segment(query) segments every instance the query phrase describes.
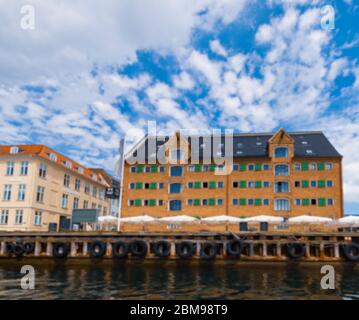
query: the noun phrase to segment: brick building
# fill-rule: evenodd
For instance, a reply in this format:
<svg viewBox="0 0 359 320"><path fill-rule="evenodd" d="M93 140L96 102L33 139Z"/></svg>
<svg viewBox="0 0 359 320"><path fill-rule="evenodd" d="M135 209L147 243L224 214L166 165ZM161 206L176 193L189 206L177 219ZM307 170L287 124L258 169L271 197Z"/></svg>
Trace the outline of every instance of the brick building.
<svg viewBox="0 0 359 320"><path fill-rule="evenodd" d="M232 165L219 165L214 163L214 155L223 156L226 142L223 135L217 143L213 136L182 136L178 133L170 137L146 137L141 141L127 154L124 169L123 186L122 217L145 215L160 217L178 215L186 215L200 217L207 217L217 215L228 215L242 217L265 215L288 217L300 215L311 215L338 218L343 217L342 157L336 150L322 132L286 132L281 128L277 133L241 134L234 135L231 148ZM207 148L215 150L209 158L205 152ZM199 161L192 161L198 157Z"/></svg>

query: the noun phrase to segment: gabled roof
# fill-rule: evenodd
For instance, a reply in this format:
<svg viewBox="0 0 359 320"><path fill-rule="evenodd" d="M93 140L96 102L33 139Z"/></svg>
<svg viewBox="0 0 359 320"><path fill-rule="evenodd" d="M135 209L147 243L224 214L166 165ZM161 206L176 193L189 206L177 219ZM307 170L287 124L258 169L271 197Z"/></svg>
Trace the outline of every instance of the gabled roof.
<svg viewBox="0 0 359 320"><path fill-rule="evenodd" d="M326 137L322 131L313 131L311 132L290 132L286 133L294 140L294 157L300 158L327 157L342 157ZM268 145L269 141L276 133L255 133L253 134L235 134L233 137L233 147L232 154L234 158L268 157ZM225 138L223 134L220 139L216 140L211 135L205 136L187 136L186 137L191 145L192 156L197 155L201 161L203 158L204 150L210 146L213 150L214 141L219 141L222 144L220 148L221 152L221 156L224 156L225 148ZM146 154L145 161L149 160L147 153L149 140L153 141L157 138L147 136L136 148L126 155L126 159L130 159L138 154ZM155 142L157 153L163 145L169 140L170 136L160 136ZM198 140L198 147L195 149L194 142ZM204 143L205 139L209 139L209 142ZM218 148L218 143L216 142L216 148ZM152 154L153 157L158 155Z"/></svg>
<svg viewBox="0 0 359 320"><path fill-rule="evenodd" d="M14 157L22 155L34 155L46 160L50 161L71 171L79 175L91 180L95 183L98 183L106 186L107 184L105 180L99 172L92 171L92 170L57 152L50 148L44 145L4 145L0 147L0 156L12 156ZM14 154L11 153L11 148L16 147L18 148L18 153ZM66 163L71 165L71 167L67 166ZM51 156L54 155L55 157Z"/></svg>

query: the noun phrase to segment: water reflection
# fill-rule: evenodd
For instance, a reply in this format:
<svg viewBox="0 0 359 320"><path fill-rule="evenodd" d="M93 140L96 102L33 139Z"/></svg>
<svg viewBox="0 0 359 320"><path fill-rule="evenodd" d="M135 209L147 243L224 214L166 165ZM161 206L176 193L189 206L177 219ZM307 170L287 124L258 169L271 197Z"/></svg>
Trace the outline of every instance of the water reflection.
<svg viewBox="0 0 359 320"><path fill-rule="evenodd" d="M321 276L320 271L322 265L318 263L253 263L233 261L202 262L198 261L167 261L163 260L149 261L105 261L97 260L93 261L73 260L56 262L52 260L39 260L35 261L25 260L0 260L0 299L344 299L359 299L359 267L354 264L340 263L334 264L336 271L336 290L321 290L320 285ZM25 264L30 264L34 266L36 271L36 289L32 291L20 290L20 267Z"/></svg>

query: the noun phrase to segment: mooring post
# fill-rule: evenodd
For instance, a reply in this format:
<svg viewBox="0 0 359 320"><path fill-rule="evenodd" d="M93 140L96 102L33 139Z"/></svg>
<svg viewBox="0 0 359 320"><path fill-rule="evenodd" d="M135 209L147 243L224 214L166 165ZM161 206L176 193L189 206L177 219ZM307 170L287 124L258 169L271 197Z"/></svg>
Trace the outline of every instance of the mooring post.
<svg viewBox="0 0 359 320"><path fill-rule="evenodd" d="M227 249L226 251L228 241L224 241L223 244L222 253L221 251L221 256L225 257L226 255L227 257Z"/></svg>
<svg viewBox="0 0 359 320"><path fill-rule="evenodd" d="M1 242L0 255L4 255L6 250L6 243L5 242Z"/></svg>
<svg viewBox="0 0 359 320"><path fill-rule="evenodd" d="M83 244L83 255L86 256L88 252L88 244L89 243L85 242Z"/></svg>
<svg viewBox="0 0 359 320"><path fill-rule="evenodd" d="M71 244L70 256L75 257L77 254L77 247L76 242L72 241Z"/></svg>
<svg viewBox="0 0 359 320"><path fill-rule="evenodd" d="M265 257L267 256L267 243L263 242L262 245L262 256Z"/></svg>
<svg viewBox="0 0 359 320"><path fill-rule="evenodd" d="M252 241L248 243L249 251L248 249L248 254L251 258L254 254L254 244Z"/></svg>
<svg viewBox="0 0 359 320"><path fill-rule="evenodd" d="M282 256L281 243L279 242L277 242L276 247L276 253L277 257L281 257Z"/></svg>
<svg viewBox="0 0 359 320"><path fill-rule="evenodd" d="M339 245L340 244L336 243L334 245L334 257L336 258L340 258L339 249Z"/></svg>
<svg viewBox="0 0 359 320"><path fill-rule="evenodd" d="M53 246L52 242L47 242L46 248L46 252L47 256L52 256L53 252Z"/></svg>
<svg viewBox="0 0 359 320"><path fill-rule="evenodd" d="M112 255L112 244L109 242L107 242L106 255L106 256L111 257Z"/></svg>
<svg viewBox="0 0 359 320"><path fill-rule="evenodd" d="M175 257L176 255L176 243L174 242L171 243L170 255L171 257Z"/></svg>
<svg viewBox="0 0 359 320"><path fill-rule="evenodd" d="M39 256L41 251L41 243L38 241L36 241L35 244L34 254L35 256Z"/></svg>
<svg viewBox="0 0 359 320"><path fill-rule="evenodd" d="M200 241L196 241L196 256L199 257L200 255L201 246L201 242Z"/></svg>

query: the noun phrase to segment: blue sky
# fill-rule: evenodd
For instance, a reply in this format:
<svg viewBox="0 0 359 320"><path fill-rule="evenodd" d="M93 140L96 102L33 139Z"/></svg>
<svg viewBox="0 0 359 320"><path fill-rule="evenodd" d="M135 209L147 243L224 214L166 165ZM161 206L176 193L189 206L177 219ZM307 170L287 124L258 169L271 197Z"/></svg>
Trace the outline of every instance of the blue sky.
<svg viewBox="0 0 359 320"><path fill-rule="evenodd" d="M156 121L158 130L166 132L181 128L192 129L231 128L238 132L274 131L281 127L291 130L323 130L344 157L344 181L346 213L359 213L359 65L358 0L323 1L295 0L149 0L65 1L61 2L33 0L26 1L35 8L35 30L23 30L20 26L22 1L0 1L0 144L29 143L44 143L87 165L112 169L115 161L119 137L125 135L131 143L137 140L145 133L148 120ZM322 29L321 23L324 13L320 10L326 5L332 5L335 11L335 28L331 30Z"/></svg>

